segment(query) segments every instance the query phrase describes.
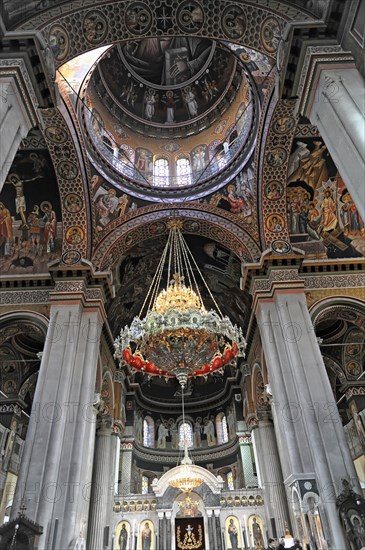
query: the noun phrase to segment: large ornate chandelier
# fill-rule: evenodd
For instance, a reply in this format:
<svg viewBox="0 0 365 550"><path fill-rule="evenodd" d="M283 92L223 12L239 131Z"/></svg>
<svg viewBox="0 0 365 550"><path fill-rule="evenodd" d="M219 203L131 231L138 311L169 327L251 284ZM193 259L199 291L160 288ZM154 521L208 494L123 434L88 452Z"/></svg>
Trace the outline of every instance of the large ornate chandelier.
<svg viewBox="0 0 365 550"><path fill-rule="evenodd" d="M243 357L246 344L241 328L232 324L228 317L223 317L181 233L182 220L172 219L169 223L170 233L158 267L139 315L135 317L130 325L121 330L120 335L115 341L115 357L119 359L121 366L126 365L132 369L153 376L168 378L176 377L179 381L198 376L206 376L228 364L236 364L237 357ZM215 310L207 311L204 306L196 278L196 272L206 288L215 306ZM167 282L164 289L162 283L163 275L167 267Z"/></svg>

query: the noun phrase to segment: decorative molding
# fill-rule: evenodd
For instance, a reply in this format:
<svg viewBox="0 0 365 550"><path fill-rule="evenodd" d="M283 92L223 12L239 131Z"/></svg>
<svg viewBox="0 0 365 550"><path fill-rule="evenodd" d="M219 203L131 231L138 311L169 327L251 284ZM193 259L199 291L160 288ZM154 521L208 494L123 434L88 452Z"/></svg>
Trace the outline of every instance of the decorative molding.
<svg viewBox="0 0 365 550"><path fill-rule="evenodd" d="M333 274L306 275L302 275L304 282L304 286L305 290L331 288L329 289L338 288L353 288L358 287L365 288L365 273L354 273L342 274Z"/></svg>
<svg viewBox="0 0 365 550"><path fill-rule="evenodd" d="M0 413L5 414L15 414L19 416L21 415L22 411L21 407L16 404L12 403L8 404L1 404L0 407Z"/></svg>
<svg viewBox="0 0 365 550"><path fill-rule="evenodd" d="M307 46L306 52L301 72L300 71L301 77L298 86L296 94L300 99L298 103L297 111L307 115L307 109L311 94L313 94L312 84L314 83L316 73L320 64L332 65L337 64L354 64L354 57L348 52L343 51L341 46L337 45L329 45L325 46L321 45L319 46Z"/></svg>
<svg viewBox="0 0 365 550"><path fill-rule="evenodd" d="M352 397L359 396L364 396L365 394L365 387L358 387L354 386L356 387L352 387L347 390L345 395L347 400L351 399Z"/></svg>
<svg viewBox="0 0 365 550"><path fill-rule="evenodd" d="M257 292L269 292L275 284L282 283L286 284L295 283L296 286L298 286L298 282L302 287L304 283L302 276L299 276L298 269L296 268L280 269L271 269L269 275L265 277L260 277L254 278L252 284L251 289L251 293L254 294Z"/></svg>
<svg viewBox="0 0 365 550"><path fill-rule="evenodd" d="M33 290L13 290L15 291L8 290L4 291L0 291L0 303L1 305L34 304L39 304L37 303L46 304L50 303L50 290L39 290L35 289Z"/></svg>
<svg viewBox="0 0 365 550"><path fill-rule="evenodd" d="M13 58L9 59L0 59L0 79L12 78L16 79L17 84L22 97L23 104L25 104L27 113L31 120L33 126L36 126L38 122L36 114L38 107L38 100L35 92L25 63L22 58Z"/></svg>
<svg viewBox="0 0 365 550"><path fill-rule="evenodd" d="M239 439L239 443L240 445L247 444L251 444L252 442L252 440L251 435L248 435L244 436L240 436Z"/></svg>

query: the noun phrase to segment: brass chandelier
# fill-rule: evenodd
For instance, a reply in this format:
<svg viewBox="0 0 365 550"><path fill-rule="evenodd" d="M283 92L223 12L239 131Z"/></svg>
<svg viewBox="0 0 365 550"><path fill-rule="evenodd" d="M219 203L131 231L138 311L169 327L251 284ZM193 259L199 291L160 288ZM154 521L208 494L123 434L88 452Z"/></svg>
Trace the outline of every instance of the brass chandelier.
<svg viewBox="0 0 365 550"><path fill-rule="evenodd" d="M243 357L246 344L241 328L233 325L228 317L224 317L212 295L181 232L182 220L173 219L168 222L170 233L160 261L139 315L134 318L130 326L126 326L115 341L115 357L119 359L121 367L126 365L135 371L139 371L151 376L159 376L167 379L175 377L180 381L199 376L207 377L211 373L221 369L228 364L235 365L238 357ZM207 310L204 306L195 273L198 274L215 306L215 310ZM167 267L167 282L164 289L162 284L163 274Z"/></svg>

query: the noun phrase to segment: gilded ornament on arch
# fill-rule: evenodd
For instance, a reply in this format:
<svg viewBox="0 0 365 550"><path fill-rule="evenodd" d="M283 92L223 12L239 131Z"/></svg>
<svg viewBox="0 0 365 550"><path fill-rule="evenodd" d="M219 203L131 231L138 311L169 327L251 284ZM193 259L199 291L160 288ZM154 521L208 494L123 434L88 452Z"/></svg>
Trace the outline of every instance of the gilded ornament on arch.
<svg viewBox="0 0 365 550"><path fill-rule="evenodd" d="M59 61L63 61L67 56L69 49L69 37L67 32L65 28L60 25L56 24L50 29L48 40L49 46L54 56L55 60Z"/></svg>
<svg viewBox="0 0 365 550"><path fill-rule="evenodd" d="M278 20L274 17L270 16L264 21L261 27L261 39L263 46L267 52L271 53L275 53L277 51L281 37L280 26Z"/></svg>
<svg viewBox="0 0 365 550"><path fill-rule="evenodd" d="M66 252L65 252L62 257L62 263L63 263L67 265L75 265L79 263L81 259L81 255L79 251L75 250L70 250Z"/></svg>
<svg viewBox="0 0 365 550"><path fill-rule="evenodd" d="M266 157L267 163L272 167L279 167L283 165L287 158L287 151L282 147L273 147L268 153Z"/></svg>
<svg viewBox="0 0 365 550"><path fill-rule="evenodd" d="M65 238L68 243L72 245L77 245L83 242L85 237L85 234L83 229L79 226L73 226L67 229L66 233Z"/></svg>
<svg viewBox="0 0 365 550"><path fill-rule="evenodd" d="M190 33L195 33L199 31L203 26L205 18L202 8L198 2L194 0L187 0L178 7L177 13L177 23L180 28L183 32Z"/></svg>
<svg viewBox="0 0 365 550"><path fill-rule="evenodd" d="M80 195L73 193L69 193L64 199L63 203L66 210L70 213L79 213L83 206L83 201Z"/></svg>
<svg viewBox="0 0 365 550"><path fill-rule="evenodd" d="M281 239L277 239L271 243L271 247L274 253L279 254L286 254L290 252L291 251L291 247L290 243L286 241Z"/></svg>
<svg viewBox="0 0 365 550"><path fill-rule="evenodd" d="M50 126L45 129L45 132L46 138L53 142L58 144L65 143L68 139L68 135L66 131L56 126Z"/></svg>
<svg viewBox="0 0 365 550"><path fill-rule="evenodd" d="M83 22L83 31L85 38L90 44L95 45L102 43L106 36L108 32L108 23L103 13L98 10L92 10L85 15Z"/></svg>
<svg viewBox="0 0 365 550"><path fill-rule="evenodd" d="M66 161L61 161L57 166L57 174L62 178L69 181L74 179L77 177L78 173L78 168L74 162L65 160Z"/></svg>
<svg viewBox="0 0 365 550"><path fill-rule="evenodd" d="M267 199L271 201L275 201L281 199L283 196L284 192L284 188L281 182L277 180L273 180L269 182L265 186L264 190L264 194Z"/></svg>
<svg viewBox="0 0 365 550"><path fill-rule="evenodd" d="M126 11L125 18L125 23L128 30L134 35L141 36L148 32L152 24L152 13L150 9L147 4L140 2L135 2L130 5Z"/></svg>
<svg viewBox="0 0 365 550"><path fill-rule="evenodd" d="M223 12L222 17L222 25L223 31L229 38L233 39L237 39L241 37L244 33L246 29L247 23L246 17L244 12L242 8L238 6L227 6Z"/></svg>
<svg viewBox="0 0 365 550"><path fill-rule="evenodd" d="M295 121L294 117L279 117L274 121L273 125L273 129L274 133L281 135L288 133L292 130L295 125Z"/></svg>

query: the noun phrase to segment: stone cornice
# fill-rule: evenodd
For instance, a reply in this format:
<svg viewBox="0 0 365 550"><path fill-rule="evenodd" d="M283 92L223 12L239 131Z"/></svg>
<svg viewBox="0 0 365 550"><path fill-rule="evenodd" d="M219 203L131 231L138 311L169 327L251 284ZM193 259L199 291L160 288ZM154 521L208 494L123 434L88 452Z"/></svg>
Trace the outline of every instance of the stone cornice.
<svg viewBox="0 0 365 550"><path fill-rule="evenodd" d="M13 80L16 84L19 95L20 102L19 103L22 107L28 116L32 126L36 126L38 122L36 113L39 105L38 100L24 60L21 56L20 58L0 59L0 81L4 82L8 80L9 84Z"/></svg>
<svg viewBox="0 0 365 550"><path fill-rule="evenodd" d="M325 68L333 67L350 68L355 67L354 59L351 53L343 50L341 46L335 43L324 45L314 45L310 42L305 45L304 60L303 58L302 70L298 72L301 76L296 92L300 99L297 108L298 112L308 116L312 104L315 99L315 91L320 72Z"/></svg>

